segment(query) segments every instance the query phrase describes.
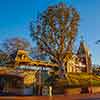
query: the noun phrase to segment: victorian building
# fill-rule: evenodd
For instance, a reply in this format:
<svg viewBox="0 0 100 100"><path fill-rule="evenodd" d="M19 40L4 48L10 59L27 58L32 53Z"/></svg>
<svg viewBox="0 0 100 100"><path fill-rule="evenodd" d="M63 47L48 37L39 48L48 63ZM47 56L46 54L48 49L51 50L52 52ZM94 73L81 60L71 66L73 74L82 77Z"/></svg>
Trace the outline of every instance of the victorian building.
<svg viewBox="0 0 100 100"><path fill-rule="evenodd" d="M67 64L67 72L85 72L90 73L91 71L92 62L91 61L91 55L89 49L85 44L83 40L82 42L81 40L79 48L76 54L73 54L72 59L69 60Z"/></svg>

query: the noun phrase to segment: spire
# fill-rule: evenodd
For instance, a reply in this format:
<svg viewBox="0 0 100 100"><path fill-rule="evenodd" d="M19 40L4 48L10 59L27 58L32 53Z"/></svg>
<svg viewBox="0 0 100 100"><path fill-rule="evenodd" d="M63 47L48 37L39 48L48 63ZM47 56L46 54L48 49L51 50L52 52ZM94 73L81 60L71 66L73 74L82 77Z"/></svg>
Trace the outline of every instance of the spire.
<svg viewBox="0 0 100 100"><path fill-rule="evenodd" d="M82 33L81 32L80 40L80 44L77 54L85 54L89 55L89 49L85 43L84 40Z"/></svg>
<svg viewBox="0 0 100 100"><path fill-rule="evenodd" d="M84 38L82 32L80 35L81 42L84 42Z"/></svg>

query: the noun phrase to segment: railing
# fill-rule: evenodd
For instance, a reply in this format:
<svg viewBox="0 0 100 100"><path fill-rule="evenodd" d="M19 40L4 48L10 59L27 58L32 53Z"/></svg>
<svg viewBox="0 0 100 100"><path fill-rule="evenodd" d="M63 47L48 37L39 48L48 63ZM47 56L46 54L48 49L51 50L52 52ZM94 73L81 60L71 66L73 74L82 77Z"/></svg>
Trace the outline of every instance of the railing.
<svg viewBox="0 0 100 100"><path fill-rule="evenodd" d="M56 64L50 63L44 61L36 60L31 60L33 61L29 60L16 60L16 65L25 65L34 66L38 66L51 67L60 67Z"/></svg>

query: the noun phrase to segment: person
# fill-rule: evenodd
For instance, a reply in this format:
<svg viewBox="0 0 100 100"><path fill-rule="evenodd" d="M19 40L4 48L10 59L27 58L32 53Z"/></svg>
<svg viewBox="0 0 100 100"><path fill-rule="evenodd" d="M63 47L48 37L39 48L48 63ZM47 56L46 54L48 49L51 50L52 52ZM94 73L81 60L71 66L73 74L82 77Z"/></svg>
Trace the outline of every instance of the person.
<svg viewBox="0 0 100 100"><path fill-rule="evenodd" d="M52 96L52 86L49 86L49 96Z"/></svg>
<svg viewBox="0 0 100 100"><path fill-rule="evenodd" d="M89 85L88 89L89 91L89 95L93 94L92 93L92 86L91 81L89 81Z"/></svg>

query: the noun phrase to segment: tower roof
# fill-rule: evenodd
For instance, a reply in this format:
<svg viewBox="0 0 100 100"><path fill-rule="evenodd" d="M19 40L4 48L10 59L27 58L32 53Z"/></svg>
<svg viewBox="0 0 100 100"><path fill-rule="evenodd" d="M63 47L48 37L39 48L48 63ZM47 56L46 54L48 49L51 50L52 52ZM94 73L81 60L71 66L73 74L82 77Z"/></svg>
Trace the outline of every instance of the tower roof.
<svg viewBox="0 0 100 100"><path fill-rule="evenodd" d="M77 54L79 55L82 54L88 54L89 55L90 54L90 50L89 49L84 42L85 41L81 41L80 44Z"/></svg>

